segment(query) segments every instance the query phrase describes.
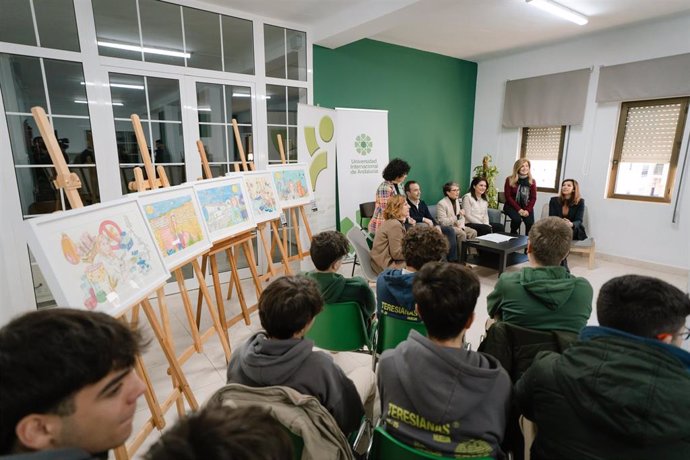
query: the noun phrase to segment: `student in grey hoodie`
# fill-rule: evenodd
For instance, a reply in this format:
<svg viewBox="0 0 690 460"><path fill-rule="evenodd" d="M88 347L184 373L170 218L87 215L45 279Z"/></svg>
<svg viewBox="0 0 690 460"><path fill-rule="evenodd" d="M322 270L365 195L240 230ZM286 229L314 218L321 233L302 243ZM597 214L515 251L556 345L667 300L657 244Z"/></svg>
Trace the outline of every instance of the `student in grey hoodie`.
<svg viewBox="0 0 690 460"><path fill-rule="evenodd" d="M510 378L494 357L462 348L463 339L474 318L474 310L480 287L478 277L468 269L455 264L433 262L427 264L417 273L412 287L417 309L428 330L428 338L413 330L407 339L395 348L384 352L379 363L378 379L386 430L402 441L416 448L438 453L445 456L476 456L502 458L503 454L499 446L503 437L511 392Z"/></svg>
<svg viewBox="0 0 690 460"><path fill-rule="evenodd" d="M233 354L227 372L227 383L237 383L253 387L276 386L287 386L303 394L315 396L333 416L345 435L359 428L364 409L360 397L354 384L333 361L332 357L325 353L313 350L313 342L304 336L323 307L323 301L316 283L303 275L280 277L267 286L259 298L258 307L261 324L264 330L255 334L237 351Z"/></svg>
<svg viewBox="0 0 690 460"><path fill-rule="evenodd" d="M496 320L502 320L525 328L541 330L560 330L578 333L586 324L591 314L592 308L593 288L585 278L572 276L560 263L568 256L572 239L572 229L560 217L547 217L536 222L530 230L527 252L531 266L523 268L520 272L506 272L501 275L493 290L487 297L488 315Z"/></svg>
<svg viewBox="0 0 690 460"><path fill-rule="evenodd" d="M416 272L428 262L435 262L441 260L446 254L448 250L448 242L439 231L431 227L415 226L408 231L403 239L402 250L406 265L405 269L387 269L378 276L376 285L377 289L377 315L389 315L401 319L420 321L414 306L414 299L412 293L412 285Z"/></svg>

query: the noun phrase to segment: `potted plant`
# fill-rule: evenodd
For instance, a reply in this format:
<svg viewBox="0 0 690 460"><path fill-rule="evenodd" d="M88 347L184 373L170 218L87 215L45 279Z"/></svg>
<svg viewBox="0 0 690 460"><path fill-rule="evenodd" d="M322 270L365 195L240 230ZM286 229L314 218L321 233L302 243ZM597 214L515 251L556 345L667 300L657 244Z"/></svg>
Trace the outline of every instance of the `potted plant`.
<svg viewBox="0 0 690 460"><path fill-rule="evenodd" d="M495 180L499 173L497 167L491 164L492 159L491 155L488 154L483 157L482 164L475 167L473 171L474 177L482 177L486 179L488 185L486 194L489 208L498 209L498 192L495 186Z"/></svg>

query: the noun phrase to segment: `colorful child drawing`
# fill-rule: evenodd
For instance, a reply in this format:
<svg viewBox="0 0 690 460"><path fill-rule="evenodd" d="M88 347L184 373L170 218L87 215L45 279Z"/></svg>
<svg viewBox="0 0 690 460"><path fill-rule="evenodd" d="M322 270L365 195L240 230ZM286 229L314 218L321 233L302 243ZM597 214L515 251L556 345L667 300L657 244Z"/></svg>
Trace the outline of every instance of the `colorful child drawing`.
<svg viewBox="0 0 690 460"><path fill-rule="evenodd" d="M240 185L235 184L231 185L224 185L197 191L197 195L200 201L203 215L211 233L221 230L228 229L246 222L249 218L248 211Z"/></svg>
<svg viewBox="0 0 690 460"><path fill-rule="evenodd" d="M272 188L269 182L266 178L258 176L260 177L252 177L246 180L248 191L252 204L253 210L261 214L269 214L275 212L277 209L276 202Z"/></svg>
<svg viewBox="0 0 690 460"><path fill-rule="evenodd" d="M93 234L87 231L80 233L76 243L70 234L62 232L61 245L64 257L71 265L80 266L82 272L80 286L84 295L84 306L91 311L106 301L116 305L120 296L117 292L130 288L140 288L143 283L143 276L151 270L149 248L132 230L131 222L127 216L123 215L114 220L105 220L100 223L97 233ZM124 229L115 221L121 219L124 224Z"/></svg>
<svg viewBox="0 0 690 460"><path fill-rule="evenodd" d="M145 214L151 225L156 243L164 257L172 255L202 240L203 232L200 223L197 218L191 196L180 197L153 202L144 206Z"/></svg>
<svg viewBox="0 0 690 460"><path fill-rule="evenodd" d="M308 188L306 175L304 170L277 170L273 174L280 201L286 202L306 197L308 194Z"/></svg>

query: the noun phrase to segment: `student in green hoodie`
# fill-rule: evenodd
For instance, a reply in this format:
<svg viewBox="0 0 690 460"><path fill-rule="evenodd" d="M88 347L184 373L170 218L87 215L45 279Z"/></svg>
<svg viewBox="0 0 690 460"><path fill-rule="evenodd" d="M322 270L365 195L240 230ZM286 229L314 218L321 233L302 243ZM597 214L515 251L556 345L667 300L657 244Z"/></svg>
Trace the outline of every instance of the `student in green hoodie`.
<svg viewBox="0 0 690 460"><path fill-rule="evenodd" d="M569 274L560 264L568 255L572 238L572 229L559 217L547 217L534 224L530 231L527 249L530 265L518 272L506 272L501 275L494 289L487 298L488 315L495 320L502 320L525 328L541 330L557 330L579 332L586 324L591 314L593 291L592 287L586 279Z"/></svg>
<svg viewBox="0 0 690 460"><path fill-rule="evenodd" d="M328 304L353 301L359 304L364 318L369 323L376 306L374 294L367 281L361 277L346 278L338 272L341 267L343 259L348 254L349 246L347 239L342 233L335 231L324 231L313 236L310 249L310 256L316 270L307 273L307 276L317 282L320 291L325 303Z"/></svg>

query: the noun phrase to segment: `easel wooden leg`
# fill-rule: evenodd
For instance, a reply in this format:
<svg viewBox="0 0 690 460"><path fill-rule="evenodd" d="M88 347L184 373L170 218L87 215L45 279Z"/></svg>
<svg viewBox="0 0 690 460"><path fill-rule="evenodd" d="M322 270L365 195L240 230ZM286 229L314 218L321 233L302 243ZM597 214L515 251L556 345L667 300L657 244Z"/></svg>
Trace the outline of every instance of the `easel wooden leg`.
<svg viewBox="0 0 690 460"><path fill-rule="evenodd" d="M231 348L226 337L226 331L223 330L222 325L219 320L218 315L212 303L209 291L205 283L200 283L200 290L203 295L212 319L213 324L222 346L226 357L226 362L229 362L231 354ZM199 279L204 279L204 276L197 260L193 260L193 267L196 274Z"/></svg>
<svg viewBox="0 0 690 460"><path fill-rule="evenodd" d="M160 326L149 300L146 298L141 301L141 305L154 333L154 334L162 349L170 366L173 379L176 384L176 389L184 396L192 410L198 410L198 404L196 399L178 362L174 353L171 349L169 344Z"/></svg>
<svg viewBox="0 0 690 460"><path fill-rule="evenodd" d="M154 391L153 390L153 386L147 371L146 370L141 357L138 355L135 359L135 371L145 384L146 389L144 394L147 404L152 415L152 419L154 426L160 430L164 428L166 423L162 413L160 404Z"/></svg>
<svg viewBox="0 0 690 460"><path fill-rule="evenodd" d="M219 276L217 263L215 254L211 254L209 257L214 284L214 289L216 300L216 304L220 321L226 338L229 343L229 339L227 317L225 313L223 296L222 293Z"/></svg>
<svg viewBox="0 0 690 460"><path fill-rule="evenodd" d="M294 208L290 208L290 213L293 224L294 231L297 248L297 259L301 260L303 257L303 252L300 235L299 222L297 218L297 214Z"/></svg>
<svg viewBox="0 0 690 460"><path fill-rule="evenodd" d="M279 231L275 220L270 222L273 230L273 237L280 251L284 268L285 275L291 275L292 273L289 266L289 262L288 257L285 251L279 236Z"/></svg>
<svg viewBox="0 0 690 460"><path fill-rule="evenodd" d="M228 285L228 290L226 298L226 300L230 300L231 299L234 286L234 282L229 282ZM226 255L229 262L234 256L233 249L234 248L230 247L226 249Z"/></svg>
<svg viewBox="0 0 690 460"><path fill-rule="evenodd" d="M264 231L267 228L264 222L257 227L257 232L261 241L264 251L266 255L267 265L267 271L266 275L270 275L270 277L274 277L276 274L275 269L273 265L271 254L271 249L269 246L265 236Z"/></svg>
<svg viewBox="0 0 690 460"><path fill-rule="evenodd" d="M178 284L185 311L190 327L194 345L194 348L197 353L201 353L203 350L203 345L200 338L198 326L196 326L195 318L192 310L192 306L186 286L184 276L181 268L173 270Z"/></svg>
<svg viewBox="0 0 690 460"><path fill-rule="evenodd" d="M236 287L238 298L246 326L251 324L249 314L241 285L241 281L239 276L237 264L234 256L230 258L231 272L232 279L236 285Z"/></svg>
<svg viewBox="0 0 690 460"><path fill-rule="evenodd" d="M310 226L304 206L300 206L300 213L305 226L305 230L307 234L309 241L311 241L313 236L311 230Z"/></svg>
<svg viewBox="0 0 690 460"><path fill-rule="evenodd" d="M203 285L206 286L205 277L206 272L208 264L208 254L203 254L202 258L201 269L202 276L199 279L199 285ZM197 298L196 322L198 328L200 326L201 314L201 307L203 299L202 298L202 293L200 289Z"/></svg>
<svg viewBox="0 0 690 460"><path fill-rule="evenodd" d="M248 240L243 243L243 248L245 256L247 260L248 264L254 283L256 291L257 299L259 298L263 289L258 273L257 268L255 262L255 258L254 254L253 247L251 240Z"/></svg>

